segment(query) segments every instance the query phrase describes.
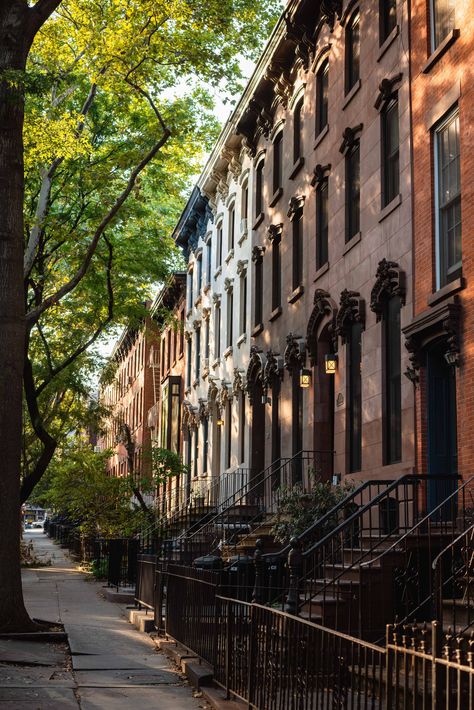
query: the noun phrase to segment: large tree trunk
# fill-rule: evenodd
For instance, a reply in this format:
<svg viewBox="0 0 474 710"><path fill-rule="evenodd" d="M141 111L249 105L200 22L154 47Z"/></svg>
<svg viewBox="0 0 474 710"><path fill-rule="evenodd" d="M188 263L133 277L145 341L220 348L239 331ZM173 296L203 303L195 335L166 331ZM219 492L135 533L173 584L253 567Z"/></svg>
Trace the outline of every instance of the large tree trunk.
<svg viewBox="0 0 474 710"><path fill-rule="evenodd" d="M0 499L1 503L0 530L0 630L28 630L35 626L29 617L24 605L21 581L20 556L20 480L22 399L22 381L25 341L24 293L23 280L23 193L24 187L22 134L24 113L24 100L22 91L1 79L2 71L24 70L27 50L25 43L28 6L26 2L0 0L0 442Z"/></svg>

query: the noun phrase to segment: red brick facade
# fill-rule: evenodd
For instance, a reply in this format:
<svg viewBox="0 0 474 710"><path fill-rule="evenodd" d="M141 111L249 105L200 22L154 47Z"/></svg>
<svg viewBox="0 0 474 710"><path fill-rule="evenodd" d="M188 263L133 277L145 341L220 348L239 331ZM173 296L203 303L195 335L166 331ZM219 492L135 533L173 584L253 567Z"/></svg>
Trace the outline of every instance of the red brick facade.
<svg viewBox="0 0 474 710"><path fill-rule="evenodd" d="M413 149L413 188L414 318L413 327L405 329L415 374L420 379L416 389L417 468L421 472L430 472L430 435L432 444L437 430L429 431L430 391L427 353L436 341L444 348L450 348L454 355L459 351L458 362L454 369L456 398L458 471L465 477L474 471L474 411L471 407L473 403L474 365L474 241L472 236L474 225L474 203L472 170L474 166L474 85L473 81L474 27L474 0L455 4L455 15L444 41L437 43L432 36L434 17L430 16L434 4L423 0L413 0L411 24L411 94ZM457 106L459 113L459 135L462 237L462 273L445 285L437 277L436 221L438 212L436 205L437 176L435 161L436 132L441 123ZM449 418L450 414L441 408L436 416ZM441 323L436 326L432 324L437 312Z"/></svg>

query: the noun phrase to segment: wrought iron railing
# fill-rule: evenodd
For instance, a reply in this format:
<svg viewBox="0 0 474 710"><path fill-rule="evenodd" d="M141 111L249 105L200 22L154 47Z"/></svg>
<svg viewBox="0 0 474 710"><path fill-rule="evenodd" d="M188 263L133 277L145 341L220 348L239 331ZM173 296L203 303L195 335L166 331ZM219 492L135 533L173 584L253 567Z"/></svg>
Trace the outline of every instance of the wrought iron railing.
<svg viewBox="0 0 474 710"><path fill-rule="evenodd" d="M370 621L378 611L372 600L380 595L382 587L385 602L393 611L394 617L401 623L414 620L425 621L436 619L441 622L442 615L437 614L435 603L436 584L433 563L444 549L455 551L457 545L452 546L461 531L466 530L472 520L473 511L472 484L474 477L470 477L432 510L419 518L403 535L399 535L394 542L370 559L360 562L360 592L359 596L360 612L364 619L364 625L377 629L377 624ZM453 580L445 578L445 569L439 583L445 582L444 590L448 593ZM383 633L384 624L378 623L378 632ZM456 604L452 604L452 612L455 616ZM441 574L441 564L437 569Z"/></svg>
<svg viewBox="0 0 474 710"><path fill-rule="evenodd" d="M451 629L457 635L464 634L474 626L474 525L471 525L445 548L435 559L432 566L434 575L435 616L439 623Z"/></svg>

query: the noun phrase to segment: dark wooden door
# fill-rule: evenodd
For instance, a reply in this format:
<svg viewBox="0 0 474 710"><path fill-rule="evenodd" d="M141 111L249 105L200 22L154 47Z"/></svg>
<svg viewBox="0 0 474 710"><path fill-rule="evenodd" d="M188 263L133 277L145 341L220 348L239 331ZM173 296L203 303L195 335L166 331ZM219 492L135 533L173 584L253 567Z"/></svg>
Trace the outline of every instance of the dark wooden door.
<svg viewBox="0 0 474 710"><path fill-rule="evenodd" d="M251 475L255 478L262 472L265 466L265 406L262 402L263 390L260 382L257 382L253 389L252 414L251 454Z"/></svg>

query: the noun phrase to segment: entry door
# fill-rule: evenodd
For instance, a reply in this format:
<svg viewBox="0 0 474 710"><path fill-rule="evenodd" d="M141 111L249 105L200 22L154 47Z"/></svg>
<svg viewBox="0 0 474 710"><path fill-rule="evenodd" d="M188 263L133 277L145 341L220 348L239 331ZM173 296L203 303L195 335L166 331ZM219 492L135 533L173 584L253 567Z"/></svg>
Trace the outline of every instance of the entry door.
<svg viewBox="0 0 474 710"><path fill-rule="evenodd" d="M263 390L260 382L257 382L253 389L252 416L252 423L251 472L252 477L256 479L263 470L265 465L265 406L262 402Z"/></svg>
<svg viewBox="0 0 474 710"><path fill-rule="evenodd" d="M442 346L438 345L429 350L427 354L428 415L428 472L430 476L440 477L440 480L430 480L428 486L428 508L430 512L455 490L457 483L457 437L456 414L455 377L454 370L446 362ZM444 518L449 511L442 511ZM441 478L452 475L451 479Z"/></svg>

